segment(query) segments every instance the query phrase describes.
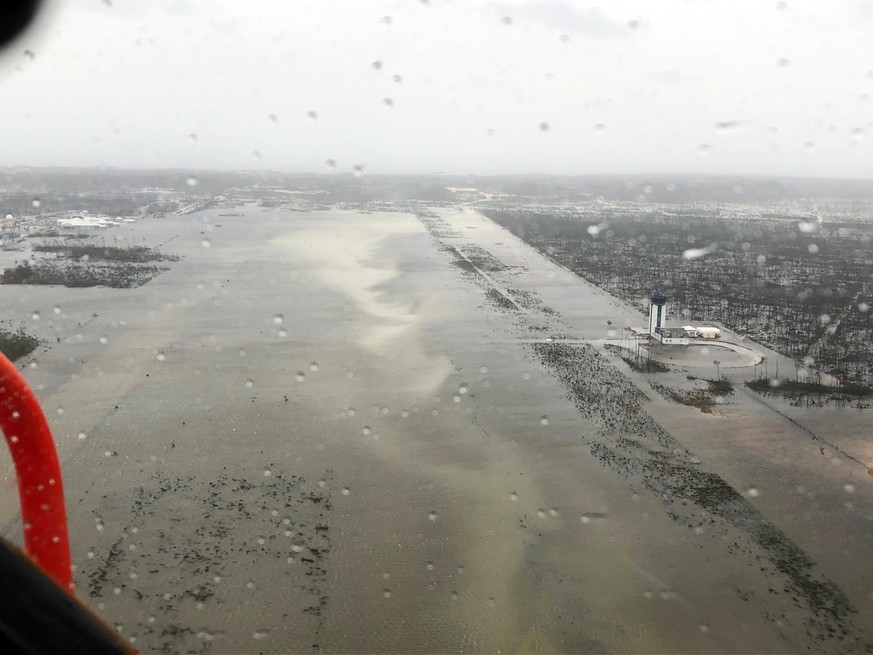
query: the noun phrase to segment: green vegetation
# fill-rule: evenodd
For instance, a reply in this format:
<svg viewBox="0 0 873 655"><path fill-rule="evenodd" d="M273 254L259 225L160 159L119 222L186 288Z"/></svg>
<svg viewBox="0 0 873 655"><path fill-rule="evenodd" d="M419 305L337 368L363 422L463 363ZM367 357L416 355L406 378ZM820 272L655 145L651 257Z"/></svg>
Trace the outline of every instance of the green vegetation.
<svg viewBox="0 0 873 655"><path fill-rule="evenodd" d="M4 330L0 330L0 350L11 362L27 355L36 349L40 343L39 339L26 333L21 327L16 331Z"/></svg>
<svg viewBox="0 0 873 655"><path fill-rule="evenodd" d="M660 373L667 372L670 370L669 366L655 360L642 358L635 359L627 356L621 356L622 360L630 366L635 371L643 373Z"/></svg>
<svg viewBox="0 0 873 655"><path fill-rule="evenodd" d="M109 265L89 264L66 262L49 262L43 261L34 263L25 262L13 268L6 269L0 277L0 284L55 285L70 287L84 287L105 286L115 288L133 288L143 285L166 268L134 263L116 263Z"/></svg>
<svg viewBox="0 0 873 655"><path fill-rule="evenodd" d="M733 383L729 380L724 378L720 378L717 380L705 379L708 384L708 391L715 395L722 396L726 396L733 393L734 387ZM702 379L691 375L687 375L686 378L693 381Z"/></svg>
<svg viewBox="0 0 873 655"><path fill-rule="evenodd" d="M633 370L640 373L665 373L671 370L668 365L644 356L641 351L635 356L631 356L631 353L626 349L614 344L607 344L603 347L609 352L618 356Z"/></svg>
<svg viewBox="0 0 873 655"><path fill-rule="evenodd" d="M61 243L59 244L42 244L33 246L33 250L39 252L56 252L59 256L79 261L139 262L160 261L177 261L178 257L162 254L155 249L142 246L105 246L90 244L79 244Z"/></svg>
<svg viewBox="0 0 873 655"><path fill-rule="evenodd" d="M702 389L687 391L673 389L662 385L651 383L651 386L661 395L671 401L688 406L694 407L704 413L712 413L713 408L716 403L710 393Z"/></svg>
<svg viewBox="0 0 873 655"><path fill-rule="evenodd" d="M873 394L873 389L864 385L852 383L844 383L839 387L830 386L819 383L794 381L786 379L770 378L760 378L745 383L749 388L759 393L777 393L787 396L796 397L817 394L821 396L839 396L866 397Z"/></svg>

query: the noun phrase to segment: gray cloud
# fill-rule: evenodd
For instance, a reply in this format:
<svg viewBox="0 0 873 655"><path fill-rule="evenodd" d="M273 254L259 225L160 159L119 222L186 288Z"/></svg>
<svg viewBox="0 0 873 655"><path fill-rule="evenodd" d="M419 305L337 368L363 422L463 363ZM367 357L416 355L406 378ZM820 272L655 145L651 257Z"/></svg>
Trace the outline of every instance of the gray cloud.
<svg viewBox="0 0 873 655"><path fill-rule="evenodd" d="M728 2L612 0L604 11L560 0L432 2L329 0L307 3L259 0L254 9L235 0L137 2L116 0L112 3L52 1L51 19L0 58L0 121L5 127L0 165L89 165L325 171L324 161L335 160L341 173L360 163L373 173L442 171L480 173L708 173L873 177L873 133L869 127L872 64L858 54L869 51L869 23L859 20L852 5L825 5L815 0L792 0L788 9ZM625 23L635 17L642 27L634 30ZM791 66L778 66L781 57L791 57Z"/></svg>

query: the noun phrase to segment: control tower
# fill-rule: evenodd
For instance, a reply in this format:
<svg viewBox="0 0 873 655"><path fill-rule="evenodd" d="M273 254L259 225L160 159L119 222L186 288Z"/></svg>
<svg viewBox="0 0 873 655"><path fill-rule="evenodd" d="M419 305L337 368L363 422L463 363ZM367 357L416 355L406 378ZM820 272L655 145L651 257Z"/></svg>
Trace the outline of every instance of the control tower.
<svg viewBox="0 0 873 655"><path fill-rule="evenodd" d="M666 323L666 309L667 297L663 292L656 291L651 294L650 301L651 301L650 308L649 325L648 332L652 337L659 333Z"/></svg>

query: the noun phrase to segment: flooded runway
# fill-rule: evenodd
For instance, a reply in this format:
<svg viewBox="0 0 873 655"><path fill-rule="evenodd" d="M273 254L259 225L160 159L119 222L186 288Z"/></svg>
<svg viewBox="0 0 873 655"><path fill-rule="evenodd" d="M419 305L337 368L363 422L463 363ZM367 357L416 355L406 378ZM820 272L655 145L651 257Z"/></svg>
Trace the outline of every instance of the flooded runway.
<svg viewBox="0 0 873 655"><path fill-rule="evenodd" d="M444 209L422 218L403 213L285 212L246 207L242 217L218 219L215 210L117 227L158 243L169 238L181 261L140 289L0 288L5 304L25 316L41 313L32 330L47 342L25 370L49 415L62 461L79 595L146 652L556 652L777 652L862 650L870 639L866 572L853 582L830 559L863 561L873 494L861 470L816 472L821 489L853 483L852 515L809 510L798 523L784 519L775 483L760 483L762 504L752 500L741 482L743 466L770 471L766 452L760 462L697 435L707 420L710 433L769 423L758 415L704 417L690 407L675 409L596 342L607 338L607 321L620 326L642 319L634 310L570 274L468 209ZM15 534L14 478L5 466L4 534ZM807 534L832 528L846 535L833 553ZM786 469L784 489L794 485L794 469Z"/></svg>

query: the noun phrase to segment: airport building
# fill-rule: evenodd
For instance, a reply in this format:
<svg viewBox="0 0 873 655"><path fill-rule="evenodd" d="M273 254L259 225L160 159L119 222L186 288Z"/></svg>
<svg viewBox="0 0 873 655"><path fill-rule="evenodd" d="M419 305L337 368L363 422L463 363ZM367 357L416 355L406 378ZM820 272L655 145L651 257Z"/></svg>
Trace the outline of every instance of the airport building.
<svg viewBox="0 0 873 655"><path fill-rule="evenodd" d="M663 292L655 291L650 295L650 308L648 332L650 338L654 339L665 345L688 345L692 339L718 339L720 335L720 329L715 327L703 326L696 327L691 325L680 327L666 327L667 305L667 296Z"/></svg>

